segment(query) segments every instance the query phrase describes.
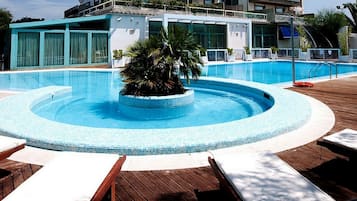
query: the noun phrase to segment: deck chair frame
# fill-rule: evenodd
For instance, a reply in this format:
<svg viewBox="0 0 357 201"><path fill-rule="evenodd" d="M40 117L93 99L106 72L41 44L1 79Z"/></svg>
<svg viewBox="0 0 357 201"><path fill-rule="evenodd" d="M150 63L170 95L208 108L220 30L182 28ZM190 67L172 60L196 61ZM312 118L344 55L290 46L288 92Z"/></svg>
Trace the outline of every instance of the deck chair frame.
<svg viewBox="0 0 357 201"><path fill-rule="evenodd" d="M234 189L220 169L217 164L214 158L210 157L208 157L208 161L215 175L219 182L221 190L232 198L232 200L237 200L241 201L242 199L238 192L234 190Z"/></svg>
<svg viewBox="0 0 357 201"><path fill-rule="evenodd" d="M333 152L347 157L352 161L357 162L357 149L351 148L353 147L346 146L343 144L342 144L325 139L326 138L330 136L326 136L316 142L316 144L327 148ZM356 131L349 129L345 129L330 135L339 135L343 133L344 132L348 132L353 131L351 132L356 132Z"/></svg>
<svg viewBox="0 0 357 201"><path fill-rule="evenodd" d="M357 150L353 149L327 141L322 139L317 141L317 145L319 145L327 148L333 152L347 157L352 161L355 163L357 163Z"/></svg>
<svg viewBox="0 0 357 201"><path fill-rule="evenodd" d="M58 156L35 173L4 198L4 200L42 200L40 201L51 200L52 196L57 193L62 193L52 200L85 200L98 201L107 200L116 201L116 180L126 159L126 156L116 157L115 154L102 156L98 155L96 156L92 153L87 153L84 155L80 155L83 153L74 153L68 152ZM104 168L105 171L98 175L94 174L91 178L87 180L85 175L98 169ZM93 164L97 163L97 160L103 162L103 166L99 165L98 167ZM58 169L64 170L63 177L61 174L57 174ZM41 189L48 188L47 192L43 194ZM74 182L71 184L66 184L71 178ZM82 188L79 194L74 188ZM89 165L93 165L91 168L85 169ZM89 186L84 184L89 181ZM61 188L62 185L65 188Z"/></svg>
<svg viewBox="0 0 357 201"><path fill-rule="evenodd" d="M7 158L13 154L14 153L20 150L25 148L25 144L21 144L17 146L7 150L0 152L0 160L6 159Z"/></svg>
<svg viewBox="0 0 357 201"><path fill-rule="evenodd" d="M111 201L115 201L116 199L116 194L115 192L116 188L116 184L115 180L121 170L122 166L126 159L126 155L122 155L124 156L120 157L109 173L103 181L99 188L98 188L96 192L91 200L94 201L100 201L108 194L106 193L110 193L110 194Z"/></svg>

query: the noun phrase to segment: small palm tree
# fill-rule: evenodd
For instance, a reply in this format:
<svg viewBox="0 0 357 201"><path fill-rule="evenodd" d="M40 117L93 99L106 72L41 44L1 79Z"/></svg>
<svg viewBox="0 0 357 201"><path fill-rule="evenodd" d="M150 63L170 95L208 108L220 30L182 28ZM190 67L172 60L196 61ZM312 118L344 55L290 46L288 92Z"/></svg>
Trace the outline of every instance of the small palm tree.
<svg viewBox="0 0 357 201"><path fill-rule="evenodd" d="M182 94L186 91L180 79L180 73L184 76L189 84L190 77L197 80L201 73L201 64L203 67L203 63L200 59L199 52L202 48L196 41L191 33L174 25L168 32L164 29L162 29L159 36L153 36L143 41L139 41L129 48L127 52L127 56L131 57L131 62L121 71L121 75L125 84L122 93L126 95L145 96L162 96L176 94Z"/></svg>

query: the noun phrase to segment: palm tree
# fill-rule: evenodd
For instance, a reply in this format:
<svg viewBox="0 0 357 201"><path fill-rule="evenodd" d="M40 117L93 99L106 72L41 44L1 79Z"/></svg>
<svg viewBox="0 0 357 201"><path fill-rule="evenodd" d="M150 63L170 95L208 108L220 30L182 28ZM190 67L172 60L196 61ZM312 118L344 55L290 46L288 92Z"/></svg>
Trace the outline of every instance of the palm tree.
<svg viewBox="0 0 357 201"><path fill-rule="evenodd" d="M5 30L9 28L9 24L11 23L12 19L12 15L8 10L1 8L0 9L0 30Z"/></svg>
<svg viewBox="0 0 357 201"><path fill-rule="evenodd" d="M0 61L2 56L3 55L4 55L5 63L5 67L9 66L10 46L10 42L9 44L10 39L9 24L11 23L12 19L12 15L8 10L1 8L0 9Z"/></svg>
<svg viewBox="0 0 357 201"><path fill-rule="evenodd" d="M183 29L173 25L168 32L162 28L159 36L153 36L143 41L139 41L129 48L126 54L127 56L131 57L131 61L121 72L125 85L122 93L126 95L147 96L162 96L176 94L181 94L186 91L180 79L180 75L181 73L189 84L190 77L197 80L201 73L201 64L203 67L203 63L199 57L199 52L202 48L196 41L191 33Z"/></svg>
<svg viewBox="0 0 357 201"><path fill-rule="evenodd" d="M318 12L318 14L314 17L310 17L306 18L306 20L309 25L325 35L331 43L332 43L333 47L339 47L338 43L337 34L341 27L346 26L348 23L343 13L339 12L336 12L332 10L323 10Z"/></svg>
<svg viewBox="0 0 357 201"><path fill-rule="evenodd" d="M350 12L352 18L348 17L350 16L345 15L346 18L349 22L352 28L353 33L354 32L357 32L357 0L356 3L348 3L344 4L341 6L337 6L338 9L344 8L348 8L348 9Z"/></svg>

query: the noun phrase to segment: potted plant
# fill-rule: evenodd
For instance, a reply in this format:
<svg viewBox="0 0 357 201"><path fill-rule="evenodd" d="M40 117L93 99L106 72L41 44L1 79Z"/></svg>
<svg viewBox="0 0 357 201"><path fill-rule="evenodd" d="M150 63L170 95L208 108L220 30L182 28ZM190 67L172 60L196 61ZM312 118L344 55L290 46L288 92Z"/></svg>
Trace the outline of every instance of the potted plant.
<svg viewBox="0 0 357 201"><path fill-rule="evenodd" d="M235 61L235 58L233 54L234 50L233 52L233 48L227 48L227 60L228 62L232 62Z"/></svg>
<svg viewBox="0 0 357 201"><path fill-rule="evenodd" d="M172 114L181 116L189 112L192 107L194 98L193 90L186 89L181 81L180 74L186 79L187 84L191 83L189 78L198 79L201 73L201 67L203 63L200 59L199 52L201 47L194 38L193 34L177 26L172 26L168 32L162 28L159 36L154 36L142 41L138 41L129 48L126 55L131 57L130 61L120 73L124 82L124 86L119 95L119 107L122 113L132 118L140 118L138 114L155 114L149 119L159 119L172 118ZM144 120L148 115L144 115Z"/></svg>
<svg viewBox="0 0 357 201"><path fill-rule="evenodd" d="M300 48L301 50L299 54L299 58L303 60L308 60L310 56L308 54L308 48L312 47L311 46L308 40L307 41L307 36L305 31L303 27L304 26L299 25L297 28L297 30L299 34L300 38L299 37L299 42Z"/></svg>
<svg viewBox="0 0 357 201"><path fill-rule="evenodd" d="M278 57L277 53L279 50L277 47L273 46L271 48L271 57L269 58L273 59L277 59Z"/></svg>
<svg viewBox="0 0 357 201"><path fill-rule="evenodd" d="M125 64L125 60L123 56L123 50L121 49L117 49L113 50L113 62L112 67L123 67Z"/></svg>
<svg viewBox="0 0 357 201"><path fill-rule="evenodd" d="M345 62L352 62L352 59L349 54L348 39L349 39L350 31L348 27L346 26L347 27L343 27L339 33L336 35L338 35L338 39L341 52L341 54L339 56L339 60Z"/></svg>
<svg viewBox="0 0 357 201"><path fill-rule="evenodd" d="M198 52L201 50L201 47L194 38L193 34L183 29L176 26L174 26L168 31L162 28L159 36L153 36L148 39L142 41L138 41L127 50L127 55L132 58L121 73L125 85L121 92L122 94L140 96L164 96L176 94L183 94L186 90L180 78L180 74L182 74L189 85L190 80L190 76L194 79L198 79L201 73L201 67L203 63L199 56Z"/></svg>
<svg viewBox="0 0 357 201"><path fill-rule="evenodd" d="M251 61L252 59L252 57L250 49L248 46L245 46L244 49L244 60L247 61Z"/></svg>
<svg viewBox="0 0 357 201"><path fill-rule="evenodd" d="M200 53L200 58L203 63L208 63L208 59L206 49L202 47L201 46Z"/></svg>

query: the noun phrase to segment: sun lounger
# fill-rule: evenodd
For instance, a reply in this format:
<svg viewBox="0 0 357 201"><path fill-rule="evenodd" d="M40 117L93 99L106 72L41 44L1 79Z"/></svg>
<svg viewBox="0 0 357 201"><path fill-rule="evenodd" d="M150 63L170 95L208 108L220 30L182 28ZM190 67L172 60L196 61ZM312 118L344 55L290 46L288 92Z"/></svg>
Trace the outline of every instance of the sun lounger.
<svg viewBox="0 0 357 201"><path fill-rule="evenodd" d="M4 201L17 201L21 200L32 201L88 201L90 200L97 201L101 200L109 192L112 200L115 200L115 179L119 172L126 158L125 156L119 158L119 155L113 154L76 153L68 152L64 152L43 167L18 187L5 198Z"/></svg>
<svg viewBox="0 0 357 201"><path fill-rule="evenodd" d="M318 145L324 146L337 153L347 156L352 160L357 161L357 131L355 130L349 129L345 129L343 130L338 132L327 136L317 142Z"/></svg>
<svg viewBox="0 0 357 201"><path fill-rule="evenodd" d="M26 140L13 138L2 136L0 136L0 160L6 159L7 158L13 154L15 152L24 148L26 143Z"/></svg>
<svg viewBox="0 0 357 201"><path fill-rule="evenodd" d="M254 200L258 201L265 200L273 201L278 200L285 200L294 201L298 200L305 201L323 201L335 200L313 184L294 169L275 155L272 153L240 153L225 155L215 154L213 158L209 157L209 162L215 173L220 183L223 190L229 191L234 198L244 200Z"/></svg>

